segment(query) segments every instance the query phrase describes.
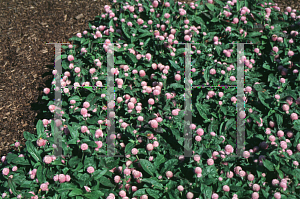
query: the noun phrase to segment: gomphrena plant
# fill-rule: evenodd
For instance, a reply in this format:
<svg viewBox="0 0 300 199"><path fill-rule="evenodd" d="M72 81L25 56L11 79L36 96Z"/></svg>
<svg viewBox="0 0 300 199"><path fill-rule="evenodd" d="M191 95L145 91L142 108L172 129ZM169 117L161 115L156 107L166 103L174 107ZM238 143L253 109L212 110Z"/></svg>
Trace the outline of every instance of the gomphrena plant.
<svg viewBox="0 0 300 199"><path fill-rule="evenodd" d="M105 13L89 23L89 29L70 38L71 44L63 47L65 51L62 57L62 77L53 81L53 88L45 88L43 99L49 101L48 106L51 113L62 118L62 120L42 119L37 124L37 136L24 131L27 146L21 151L16 150L1 158L1 186L2 198L94 198L171 199L184 198L213 199L276 198L297 199L300 193L299 154L300 122L298 118L300 111L299 39L298 32L300 22L298 12L288 7L284 13L279 13L280 8L271 1L263 2L257 0L239 1L201 0L189 4L170 1L116 0L111 2L112 6L105 5ZM184 133L186 89L187 81L192 87L191 103L192 121L188 126L192 135L192 157L185 156L185 137ZM244 111L237 113L237 64L238 50L237 43L246 43L241 61L244 65ZM237 117L245 119L245 146L242 157L237 157ZM108 136L115 141L116 155L124 157L107 157L107 128L111 127L110 118L115 118L115 133ZM63 156L55 156L57 147L54 137L56 126L62 131L60 143L63 151ZM114 100L108 100L107 75L114 75ZM61 108L54 104L54 94L61 89L55 85L56 80L61 82L62 102ZM191 58L191 79L186 80L186 52ZM107 56L113 52L114 66L108 71ZM187 51L185 43L191 43L191 52ZM108 108L113 110L107 115ZM55 68L53 75L58 74ZM20 147L18 141L15 146Z"/></svg>

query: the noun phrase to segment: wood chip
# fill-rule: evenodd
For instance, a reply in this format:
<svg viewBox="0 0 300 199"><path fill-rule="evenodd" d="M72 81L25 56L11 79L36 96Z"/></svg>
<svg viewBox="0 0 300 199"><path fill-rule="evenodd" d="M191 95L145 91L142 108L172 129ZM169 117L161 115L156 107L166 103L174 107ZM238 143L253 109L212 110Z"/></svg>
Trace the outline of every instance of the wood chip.
<svg viewBox="0 0 300 199"><path fill-rule="evenodd" d="M74 18L78 19L76 20L78 20L84 17L83 14L80 14Z"/></svg>

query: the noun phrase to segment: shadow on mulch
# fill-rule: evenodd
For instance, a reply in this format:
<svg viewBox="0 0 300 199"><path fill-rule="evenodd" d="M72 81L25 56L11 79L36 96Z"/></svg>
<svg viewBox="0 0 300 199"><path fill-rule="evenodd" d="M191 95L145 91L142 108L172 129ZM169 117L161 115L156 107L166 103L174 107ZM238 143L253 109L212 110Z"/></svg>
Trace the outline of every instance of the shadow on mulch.
<svg viewBox="0 0 300 199"><path fill-rule="evenodd" d="M67 43L69 38L88 28L88 21L94 20L94 17L104 13L104 5L111 5L108 0L91 0L87 1L77 0L50 0L29 1L3 0L0 4L1 9L0 40L0 94L1 98L0 105L0 156L5 155L15 147L10 145L14 143L18 140L25 147L25 140L23 136L24 130L36 135L36 124L39 119L49 119L51 118L43 114L43 110L48 110L45 101L41 99L43 95L43 89L50 86L53 79L52 71L54 68L54 45L45 44L59 42ZM295 1L289 1L289 5L284 1L276 1L283 11L287 5L297 10L299 2Z"/></svg>

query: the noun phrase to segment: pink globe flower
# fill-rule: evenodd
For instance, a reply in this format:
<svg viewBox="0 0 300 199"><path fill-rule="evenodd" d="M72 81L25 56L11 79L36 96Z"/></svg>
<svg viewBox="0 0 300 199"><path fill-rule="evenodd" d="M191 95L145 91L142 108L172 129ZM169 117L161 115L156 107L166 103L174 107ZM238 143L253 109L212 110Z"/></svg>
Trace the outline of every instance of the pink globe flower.
<svg viewBox="0 0 300 199"><path fill-rule="evenodd" d="M88 130L87 126L81 126L81 132L84 133L88 131Z"/></svg>
<svg viewBox="0 0 300 199"><path fill-rule="evenodd" d="M292 113L290 117L292 121L297 120L298 120L298 115L296 113Z"/></svg>
<svg viewBox="0 0 300 199"><path fill-rule="evenodd" d="M58 179L60 183L64 183L66 180L66 178L64 174L59 174L58 177Z"/></svg>
<svg viewBox="0 0 300 199"><path fill-rule="evenodd" d="M201 174L202 173L202 169L200 167L196 167L194 171L196 174Z"/></svg>
<svg viewBox="0 0 300 199"><path fill-rule="evenodd" d="M66 182L69 182L71 178L70 175L67 175L65 176Z"/></svg>
<svg viewBox="0 0 300 199"><path fill-rule="evenodd" d="M181 80L181 76L178 74L175 75L175 80L178 81L180 81Z"/></svg>
<svg viewBox="0 0 300 199"><path fill-rule="evenodd" d="M190 127L190 129L194 130L195 128L196 130L196 125L195 124L191 124Z"/></svg>
<svg viewBox="0 0 300 199"><path fill-rule="evenodd" d="M210 69L210 73L211 75L215 75L216 74L216 70L214 69Z"/></svg>
<svg viewBox="0 0 300 199"><path fill-rule="evenodd" d="M155 141L154 140L153 145L154 147L158 147L159 146L159 142Z"/></svg>
<svg viewBox="0 0 300 199"><path fill-rule="evenodd" d="M90 165L87 169L87 172L91 174L92 173L96 170L91 166Z"/></svg>
<svg viewBox="0 0 300 199"><path fill-rule="evenodd" d="M84 151L88 149L88 145L85 143L84 142L81 146L81 150L83 150Z"/></svg>
<svg viewBox="0 0 300 199"><path fill-rule="evenodd" d="M13 172L17 171L18 167L16 166L15 165L12 169L12 171L15 171Z"/></svg>
<svg viewBox="0 0 300 199"><path fill-rule="evenodd" d="M271 49L276 53L279 51L278 47L275 46Z"/></svg>
<svg viewBox="0 0 300 199"><path fill-rule="evenodd" d="M228 192L230 191L230 187L228 185L224 185L223 187L223 191Z"/></svg>
<svg viewBox="0 0 300 199"><path fill-rule="evenodd" d="M8 175L9 173L9 168L4 168L2 171L3 176L4 175Z"/></svg>
<svg viewBox="0 0 300 199"><path fill-rule="evenodd" d="M48 155L46 155L43 160L46 164L50 164L52 161L52 157Z"/></svg>
<svg viewBox="0 0 300 199"><path fill-rule="evenodd" d="M278 138L279 137L283 137L284 136L284 132L281 130L280 129L277 133Z"/></svg>
<svg viewBox="0 0 300 199"><path fill-rule="evenodd" d="M48 183L44 183L40 185L40 189L43 191L48 191L49 190L48 187Z"/></svg>
<svg viewBox="0 0 300 199"><path fill-rule="evenodd" d="M154 100L155 99L151 98L148 100L148 104L153 105L154 104Z"/></svg>
<svg viewBox="0 0 300 199"><path fill-rule="evenodd" d="M281 193L277 192L274 194L275 199L281 199Z"/></svg>
<svg viewBox="0 0 300 199"><path fill-rule="evenodd" d="M191 199L195 196L194 195L192 192L188 192L186 196L188 198L186 199Z"/></svg>
<svg viewBox="0 0 300 199"><path fill-rule="evenodd" d="M173 175L172 171L167 171L166 174L166 176L168 179L173 177Z"/></svg>
<svg viewBox="0 0 300 199"><path fill-rule="evenodd" d="M68 61L70 61L70 62L74 60L74 56L72 55L68 55Z"/></svg>
<svg viewBox="0 0 300 199"><path fill-rule="evenodd" d="M230 81L236 81L236 78L234 76L230 76Z"/></svg>
<svg viewBox="0 0 300 199"><path fill-rule="evenodd" d="M48 88L44 88L44 92L46 95L50 93L50 89Z"/></svg>
<svg viewBox="0 0 300 199"><path fill-rule="evenodd" d="M153 144L149 143L150 144L147 144L146 148L148 151L152 151L154 147Z"/></svg>
<svg viewBox="0 0 300 199"><path fill-rule="evenodd" d="M219 197L219 195L215 193L212 194L212 199L218 199Z"/></svg>
<svg viewBox="0 0 300 199"><path fill-rule="evenodd" d="M232 146L230 145L226 145L225 147L225 151L231 153L233 153L234 150Z"/></svg>
<svg viewBox="0 0 300 199"><path fill-rule="evenodd" d="M155 9L157 7L159 3L158 2L157 0L156 0L154 1L153 1L152 5Z"/></svg>
<svg viewBox="0 0 300 199"><path fill-rule="evenodd" d="M254 175L253 174L249 174L247 178L249 181L253 181L254 179Z"/></svg>
<svg viewBox="0 0 300 199"><path fill-rule="evenodd" d="M143 116L138 116L138 121L144 121L144 120Z"/></svg>
<svg viewBox="0 0 300 199"><path fill-rule="evenodd" d="M155 120L151 120L151 127L154 128L158 128L158 122Z"/></svg>
<svg viewBox="0 0 300 199"><path fill-rule="evenodd" d="M123 198L124 197L126 197L126 192L123 190L122 189L119 193L119 196Z"/></svg>
<svg viewBox="0 0 300 199"><path fill-rule="evenodd" d="M252 199L258 199L259 198L259 194L257 192L253 192L252 195Z"/></svg>
<svg viewBox="0 0 300 199"><path fill-rule="evenodd" d="M140 77L144 77L146 74L144 70L140 70L139 73Z"/></svg>
<svg viewBox="0 0 300 199"><path fill-rule="evenodd" d="M214 164L214 160L212 159L208 159L207 162L208 165L210 166Z"/></svg>
<svg viewBox="0 0 300 199"><path fill-rule="evenodd" d="M15 147L19 147L20 146L20 142L15 142Z"/></svg>
<svg viewBox="0 0 300 199"><path fill-rule="evenodd" d="M260 190L260 186L258 184L254 184L252 187L253 191L258 192Z"/></svg>
<svg viewBox="0 0 300 199"><path fill-rule="evenodd" d="M91 191L90 187L86 186L84 186L84 187L87 192L91 192Z"/></svg>
<svg viewBox="0 0 300 199"><path fill-rule="evenodd" d="M181 185L180 184L177 188L181 193L184 189L185 188Z"/></svg>
<svg viewBox="0 0 300 199"><path fill-rule="evenodd" d="M201 136L196 136L195 139L198 143L199 142L202 140Z"/></svg>
<svg viewBox="0 0 300 199"><path fill-rule="evenodd" d="M133 155L137 155L138 153L138 149L134 148L131 150L131 152Z"/></svg>

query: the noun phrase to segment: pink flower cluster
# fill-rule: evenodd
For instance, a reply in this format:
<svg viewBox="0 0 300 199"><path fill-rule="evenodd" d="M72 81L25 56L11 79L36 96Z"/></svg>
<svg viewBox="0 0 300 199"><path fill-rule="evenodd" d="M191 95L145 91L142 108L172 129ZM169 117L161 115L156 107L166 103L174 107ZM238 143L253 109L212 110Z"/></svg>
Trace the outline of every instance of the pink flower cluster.
<svg viewBox="0 0 300 199"><path fill-rule="evenodd" d="M59 181L60 183L69 182L71 178L69 175L61 174L58 175L58 174L54 176L53 179L55 181Z"/></svg>

